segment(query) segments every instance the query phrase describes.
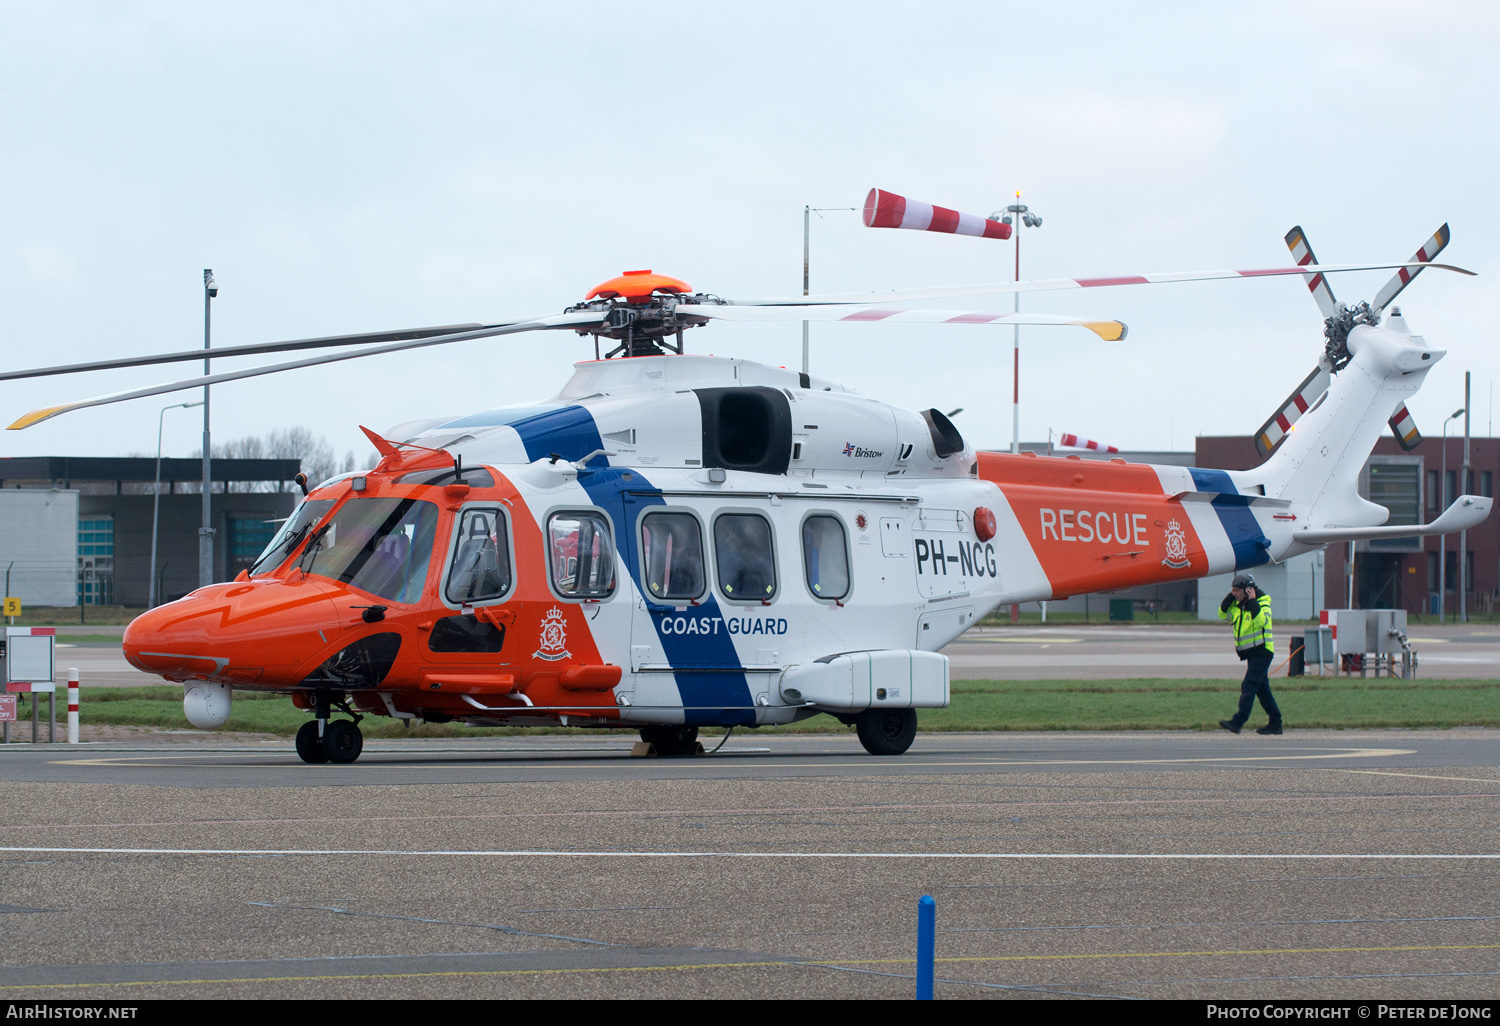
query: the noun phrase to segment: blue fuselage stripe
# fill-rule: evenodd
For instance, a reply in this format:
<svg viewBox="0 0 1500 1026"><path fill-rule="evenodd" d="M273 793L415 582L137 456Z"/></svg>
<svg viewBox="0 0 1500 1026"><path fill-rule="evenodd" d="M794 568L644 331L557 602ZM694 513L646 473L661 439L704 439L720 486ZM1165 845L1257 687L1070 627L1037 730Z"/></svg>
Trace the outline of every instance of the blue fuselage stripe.
<svg viewBox="0 0 1500 1026"><path fill-rule="evenodd" d="M686 725L754 725L755 717L748 682L740 660L715 598L711 594L703 603L679 612L675 607L661 605L646 598L648 613L674 676L685 710ZM601 456L580 472L578 479L593 503L609 513L624 562L640 596L649 595L640 576L635 523L643 508L665 503L656 490L638 469L611 468ZM573 405L512 423L526 448L529 459L536 460L555 452L574 461L604 446L592 415L584 408ZM716 671L694 673L693 668Z"/></svg>
<svg viewBox="0 0 1500 1026"><path fill-rule="evenodd" d="M1236 570L1265 564L1269 561L1268 550L1271 542L1264 534L1249 507L1250 496L1241 495L1225 471L1190 467L1190 473L1198 491L1217 493L1212 506L1219 519L1234 552Z"/></svg>

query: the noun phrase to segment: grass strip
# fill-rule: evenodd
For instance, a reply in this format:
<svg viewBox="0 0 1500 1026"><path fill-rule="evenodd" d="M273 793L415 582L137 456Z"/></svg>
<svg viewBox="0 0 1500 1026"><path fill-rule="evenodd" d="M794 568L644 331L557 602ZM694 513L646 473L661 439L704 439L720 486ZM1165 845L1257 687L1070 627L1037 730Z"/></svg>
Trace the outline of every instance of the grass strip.
<svg viewBox="0 0 1500 1026"><path fill-rule="evenodd" d="M939 731L1004 731L1179 729L1211 730L1236 710L1239 683L1225 680L1130 678L1086 681L954 681L950 708L919 710L920 729ZM1443 728L1461 726L1500 726L1500 680L1411 681L1330 677L1275 681L1272 686L1288 726L1335 728ZM83 689L80 716L84 723L192 729L182 712L181 687L167 686ZM309 718L284 695L237 691L226 730L291 735ZM386 717L366 717L361 727L369 737L452 737L552 733L599 733L587 728L473 728L457 724L425 724L406 727ZM850 730L829 716L818 716L790 726L760 728L756 733L818 733ZM1265 722L1258 703L1250 726ZM28 708L18 718L29 719Z"/></svg>

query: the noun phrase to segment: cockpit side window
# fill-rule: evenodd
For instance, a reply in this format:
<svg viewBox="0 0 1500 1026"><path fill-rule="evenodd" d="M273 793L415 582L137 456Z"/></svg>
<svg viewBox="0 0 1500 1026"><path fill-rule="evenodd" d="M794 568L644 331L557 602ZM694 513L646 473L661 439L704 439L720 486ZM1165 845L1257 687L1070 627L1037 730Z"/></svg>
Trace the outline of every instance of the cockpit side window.
<svg viewBox="0 0 1500 1026"><path fill-rule="evenodd" d="M846 532L841 519L831 515L814 515L806 518L802 526L802 537L807 585L814 596L821 599L840 600L848 595L850 588L850 571Z"/></svg>
<svg viewBox="0 0 1500 1026"><path fill-rule="evenodd" d="M725 597L731 600L769 602L777 593L777 583L772 536L769 523L760 515L724 513L714 521L713 528L718 585Z"/></svg>
<svg viewBox="0 0 1500 1026"><path fill-rule="evenodd" d="M559 595L571 598L602 599L612 594L615 586L615 556L605 516L592 512L559 512L548 519L549 557L553 586Z"/></svg>
<svg viewBox="0 0 1500 1026"><path fill-rule="evenodd" d="M705 571L701 529L697 518L687 513L663 512L646 514L642 519L642 553L644 558L647 589L651 598L659 600L693 600L703 595L705 590Z"/></svg>
<svg viewBox="0 0 1500 1026"><path fill-rule="evenodd" d="M299 564L310 574L331 578L391 601L411 604L420 600L428 568L438 522L438 508L434 503L407 498L357 498L346 501L323 526L315 529Z"/></svg>
<svg viewBox="0 0 1500 1026"><path fill-rule="evenodd" d="M311 527L324 517L332 507L334 500L328 499L304 500L284 523L265 549L248 569L250 575L272 572L280 566L285 560L303 541Z"/></svg>
<svg viewBox="0 0 1500 1026"><path fill-rule="evenodd" d="M507 529L503 515L498 508L470 508L464 510L459 522L455 553L445 589L445 597L451 604L460 605L499 598L510 590L512 577Z"/></svg>

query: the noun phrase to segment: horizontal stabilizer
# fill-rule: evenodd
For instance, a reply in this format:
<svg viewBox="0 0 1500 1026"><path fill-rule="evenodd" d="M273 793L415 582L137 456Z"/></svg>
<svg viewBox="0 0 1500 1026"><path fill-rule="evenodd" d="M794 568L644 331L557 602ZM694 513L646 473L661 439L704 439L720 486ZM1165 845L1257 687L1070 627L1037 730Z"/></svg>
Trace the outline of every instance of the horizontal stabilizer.
<svg viewBox="0 0 1500 1026"><path fill-rule="evenodd" d="M1492 498L1469 495L1462 495L1434 521L1425 525L1401 525L1355 528L1330 528L1302 530L1294 533L1293 538L1301 544L1319 545L1327 543L1386 538L1401 538L1449 534L1475 527L1489 515L1493 504Z"/></svg>
<svg viewBox="0 0 1500 1026"><path fill-rule="evenodd" d="M1263 508L1285 508L1291 505L1291 501L1274 498L1234 493L1202 492L1181 492L1171 496L1172 501L1212 503L1218 501L1222 505L1233 505Z"/></svg>

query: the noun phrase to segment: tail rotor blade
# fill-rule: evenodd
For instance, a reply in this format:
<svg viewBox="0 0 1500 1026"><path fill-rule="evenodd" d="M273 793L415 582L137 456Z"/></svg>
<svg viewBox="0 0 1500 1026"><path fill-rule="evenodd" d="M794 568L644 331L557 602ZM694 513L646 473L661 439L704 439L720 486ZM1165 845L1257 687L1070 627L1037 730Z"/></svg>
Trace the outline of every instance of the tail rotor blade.
<svg viewBox="0 0 1500 1026"><path fill-rule="evenodd" d="M1255 434L1255 446L1262 457L1268 456L1275 447L1292 429L1297 420L1314 405L1327 390L1331 380L1331 369L1321 361L1278 410Z"/></svg>
<svg viewBox="0 0 1500 1026"><path fill-rule="evenodd" d="M1324 319L1334 316L1336 309L1336 301L1324 275L1320 273L1303 275L1309 289ZM1296 263L1300 266L1315 265L1317 261L1300 225L1292 228L1285 236L1285 241Z"/></svg>
<svg viewBox="0 0 1500 1026"><path fill-rule="evenodd" d="M1013 232L1011 225L905 197L878 189L871 189L866 198L863 210L864 223L867 227L884 228L900 228L1008 240Z"/></svg>
<svg viewBox="0 0 1500 1026"><path fill-rule="evenodd" d="M1399 294L1422 270L1421 266L1412 267L1409 265L1398 268L1396 273L1379 292L1372 304L1377 311L1384 310ZM1417 251L1412 262L1424 264L1431 262L1449 243L1451 234L1448 224L1444 223Z"/></svg>

